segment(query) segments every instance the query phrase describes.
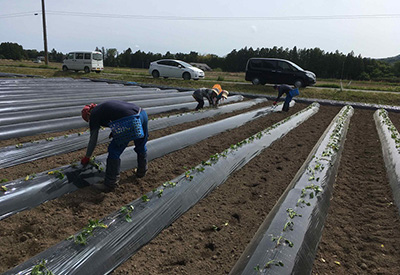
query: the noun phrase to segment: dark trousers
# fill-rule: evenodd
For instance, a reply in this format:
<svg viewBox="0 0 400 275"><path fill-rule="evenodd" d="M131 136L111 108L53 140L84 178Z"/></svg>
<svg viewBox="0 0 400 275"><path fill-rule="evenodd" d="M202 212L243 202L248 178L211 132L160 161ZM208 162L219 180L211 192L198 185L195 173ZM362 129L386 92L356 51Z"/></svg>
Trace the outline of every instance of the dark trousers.
<svg viewBox="0 0 400 275"><path fill-rule="evenodd" d="M285 99L282 109L282 111L287 112L289 111L289 105L292 99L292 96L288 94Z"/></svg>

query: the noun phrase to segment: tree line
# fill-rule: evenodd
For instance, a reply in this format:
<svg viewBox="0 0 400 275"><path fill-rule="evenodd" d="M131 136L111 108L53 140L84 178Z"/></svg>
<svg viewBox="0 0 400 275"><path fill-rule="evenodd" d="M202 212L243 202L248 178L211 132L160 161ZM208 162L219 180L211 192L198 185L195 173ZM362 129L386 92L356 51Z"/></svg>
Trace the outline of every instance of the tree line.
<svg viewBox="0 0 400 275"><path fill-rule="evenodd" d="M212 68L228 72L244 72L246 67L247 60L252 57L269 57L280 58L290 60L303 68L314 72L319 78L330 78L354 80L392 80L398 82L400 81L400 61L393 62L389 63L384 61L370 58L363 58L361 55L355 56L354 52L344 54L338 51L332 52L326 52L318 48L308 49L298 49L295 45L292 49L280 47L266 48L259 48L255 49L246 47L239 50L234 49L224 57L220 57L214 54L208 54L202 55L193 51L189 53L170 53L169 51L164 54L139 51L133 52L130 48L120 53L114 48L106 49L103 47L94 49L103 53L105 66L115 67L148 68L151 62L161 59L168 58L182 60L189 63L205 63ZM6 42L0 44L0 58L5 59L21 60L26 59L36 59L40 56L44 56L44 52L35 50L25 50L22 46L15 43ZM54 62L62 62L66 55L54 49L48 53L49 61Z"/></svg>

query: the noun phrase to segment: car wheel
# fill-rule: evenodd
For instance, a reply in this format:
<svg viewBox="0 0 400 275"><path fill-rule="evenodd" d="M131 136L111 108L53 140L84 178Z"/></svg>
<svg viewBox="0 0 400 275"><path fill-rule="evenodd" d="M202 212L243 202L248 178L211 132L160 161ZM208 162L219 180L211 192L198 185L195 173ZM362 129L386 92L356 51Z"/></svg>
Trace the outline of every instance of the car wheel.
<svg viewBox="0 0 400 275"><path fill-rule="evenodd" d="M252 84L255 85L260 85L260 81L259 78L253 78L252 80Z"/></svg>
<svg viewBox="0 0 400 275"><path fill-rule="evenodd" d="M153 70L152 73L153 78L159 78L160 75L158 71L157 70Z"/></svg>
<svg viewBox="0 0 400 275"><path fill-rule="evenodd" d="M84 70L85 73L90 73L90 71L89 67L85 67Z"/></svg>
<svg viewBox="0 0 400 275"><path fill-rule="evenodd" d="M191 78L190 73L186 72L183 74L183 79L186 80L190 80Z"/></svg>
<svg viewBox="0 0 400 275"><path fill-rule="evenodd" d="M168 79L168 77L163 77L164 79Z"/></svg>
<svg viewBox="0 0 400 275"><path fill-rule="evenodd" d="M64 65L62 68L62 69L64 72L68 71L68 67Z"/></svg>
<svg viewBox="0 0 400 275"><path fill-rule="evenodd" d="M300 88L304 86L304 84L302 80L301 79L297 79L299 80L296 80L294 84L296 86L294 87Z"/></svg>

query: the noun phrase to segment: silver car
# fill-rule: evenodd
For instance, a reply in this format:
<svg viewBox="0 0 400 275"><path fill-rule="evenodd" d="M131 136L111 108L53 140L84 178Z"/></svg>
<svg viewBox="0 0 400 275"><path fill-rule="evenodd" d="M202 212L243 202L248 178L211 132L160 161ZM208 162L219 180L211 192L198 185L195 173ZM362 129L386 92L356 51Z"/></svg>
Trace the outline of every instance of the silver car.
<svg viewBox="0 0 400 275"><path fill-rule="evenodd" d="M170 77L179 78L183 78L184 80L188 80L192 79L196 80L201 79L205 77L204 71L189 64L185 62L179 60L169 59L164 59L156 61L150 63L149 74L155 78L162 77L166 78Z"/></svg>

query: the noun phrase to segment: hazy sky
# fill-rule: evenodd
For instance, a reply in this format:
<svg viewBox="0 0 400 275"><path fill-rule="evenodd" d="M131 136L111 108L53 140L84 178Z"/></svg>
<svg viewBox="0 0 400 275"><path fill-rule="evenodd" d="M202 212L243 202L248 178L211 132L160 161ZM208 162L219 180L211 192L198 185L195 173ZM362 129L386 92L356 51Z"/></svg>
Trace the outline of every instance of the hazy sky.
<svg viewBox="0 0 400 275"><path fill-rule="evenodd" d="M394 0L246 0L127 0L83 0L45 0L47 30L48 50L54 49L64 53L77 50L92 50L96 47L115 48L120 52L130 48L134 52L138 50L165 54L168 50L172 53L193 51L203 54L215 54L223 57L234 49L238 50L245 47L262 48L280 47L292 49L296 45L298 49L318 47L326 52L338 51L346 54L352 51L357 55L374 58L391 57L400 54L400 0ZM41 0L0 0L0 42L11 42L21 44L24 49L44 50L41 8Z"/></svg>

